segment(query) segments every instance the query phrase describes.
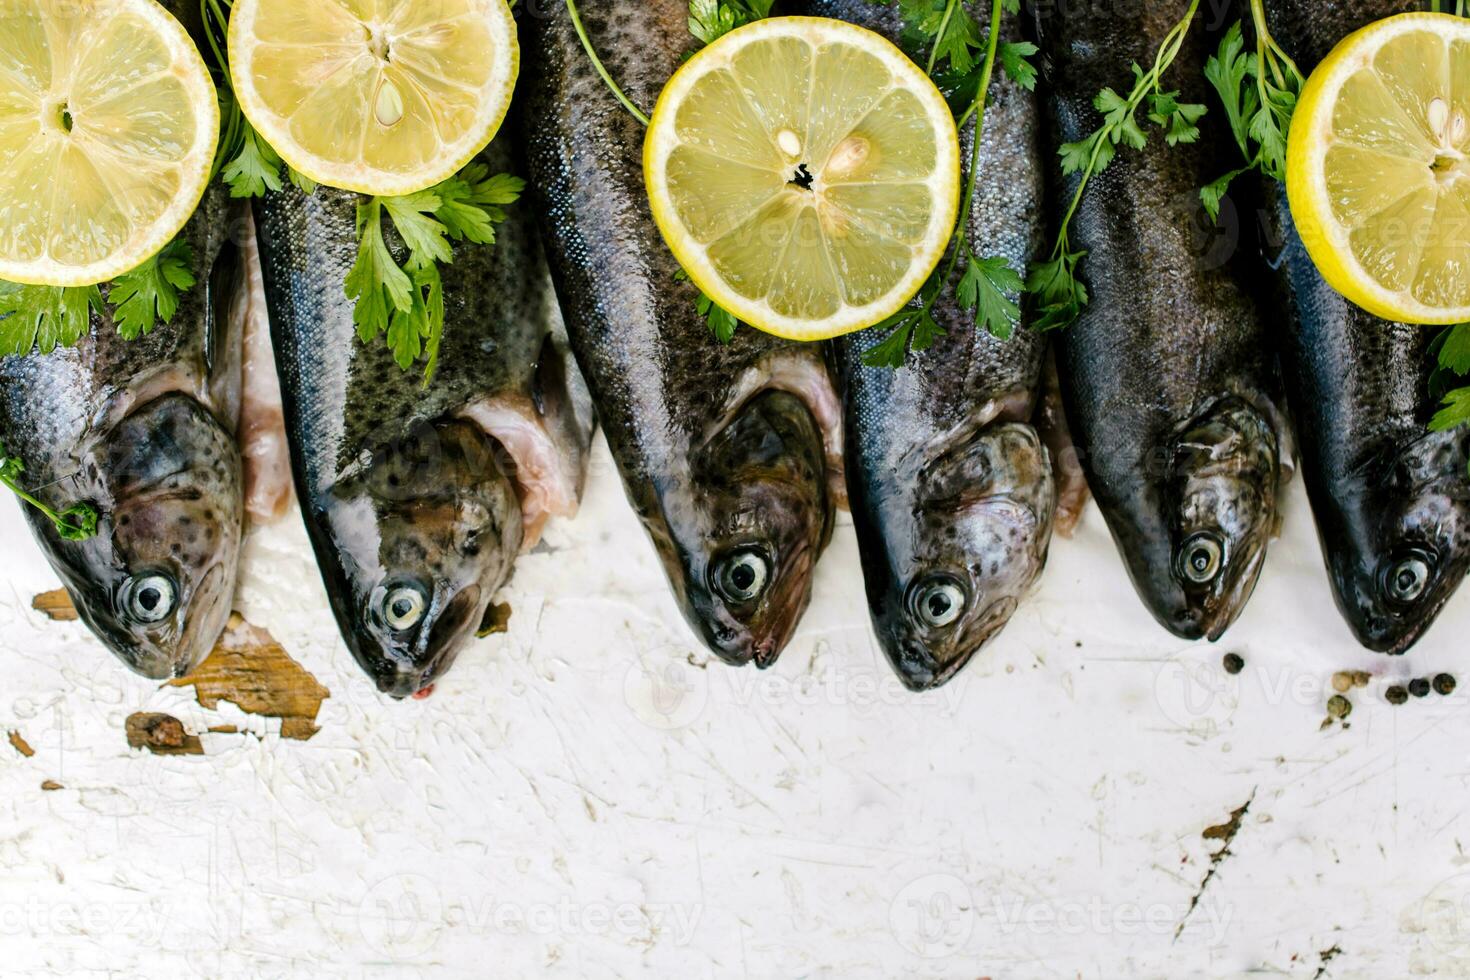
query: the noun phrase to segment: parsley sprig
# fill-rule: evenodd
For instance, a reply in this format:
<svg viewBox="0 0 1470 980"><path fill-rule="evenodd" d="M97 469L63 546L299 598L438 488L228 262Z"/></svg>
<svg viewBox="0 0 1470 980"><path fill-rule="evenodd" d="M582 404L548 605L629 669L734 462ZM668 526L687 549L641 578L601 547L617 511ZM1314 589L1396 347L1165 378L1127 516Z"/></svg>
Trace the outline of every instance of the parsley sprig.
<svg viewBox="0 0 1470 980"><path fill-rule="evenodd" d="M90 316L93 311L104 313L105 305L99 287L49 287L24 285L0 281L0 356L9 355L24 356L35 350L47 355L56 349L74 346L90 330Z"/></svg>
<svg viewBox="0 0 1470 980"><path fill-rule="evenodd" d="M51 521L62 539L73 541L84 541L96 535L99 518L98 512L91 504L80 503L58 512L35 496L21 487L20 480L25 470L23 461L18 457L9 454L3 444L0 444L0 483Z"/></svg>
<svg viewBox="0 0 1470 980"><path fill-rule="evenodd" d="M1233 25L1222 40L1217 53L1210 58L1203 73L1217 92L1246 165L1223 175L1200 190L1201 201L1212 219L1218 219L1220 203L1233 179L1253 169L1284 183L1287 137L1304 79L1293 60L1275 42L1268 29L1262 0L1252 0L1251 7L1256 46L1255 52L1244 51L1243 23Z"/></svg>
<svg viewBox="0 0 1470 980"><path fill-rule="evenodd" d="M121 336L127 340L134 340L150 332L158 322L169 323L177 311L181 294L195 286L196 278L192 270L193 253L189 243L176 239L143 265L113 281L107 299L112 308L113 320Z"/></svg>
<svg viewBox="0 0 1470 980"><path fill-rule="evenodd" d="M1428 355L1435 359L1437 366L1429 378L1430 396L1440 401L1441 406L1429 423L1429 430L1435 432L1450 430L1470 423L1470 384L1464 383L1470 375L1470 323L1463 323L1444 328L1431 344Z"/></svg>
<svg viewBox="0 0 1470 980"><path fill-rule="evenodd" d="M196 280L192 271L193 253L186 241L176 240L141 265L111 281L105 297L100 286L74 287L30 286L0 281L0 355L25 356L34 350L44 355L58 348L72 347L89 332L91 313L110 314L119 334L128 341L150 333L159 322L170 323L177 310L181 292L192 288Z"/></svg>
<svg viewBox="0 0 1470 980"><path fill-rule="evenodd" d="M1065 144L1058 150L1064 175L1081 174L1049 258L1031 267L1026 289L1036 297L1038 313L1034 328L1043 331L1067 327L1079 317L1091 297L1076 273L1087 252L1071 247L1069 228L1091 179L1111 165L1120 148L1142 149L1147 145L1148 134L1137 120L1137 112L1147 105L1147 119L1162 130L1168 146L1195 142L1200 134L1198 123L1208 110L1204 105L1178 102L1179 91L1165 91L1161 79L1178 56L1198 10L1200 0L1192 0L1183 17L1165 36L1148 71L1136 63L1132 66L1134 82L1126 98L1110 87L1100 91L1092 104L1105 117L1101 126L1082 140Z"/></svg>
<svg viewBox="0 0 1470 980"><path fill-rule="evenodd" d="M885 339L864 353L863 364L872 367L900 368L909 353L927 351L945 332L934 317L934 308L964 261L963 270L954 289L954 299L961 309L974 314L976 329L983 328L999 339L1009 339L1020 320L1019 296L1025 286L1021 276L1003 257L981 257L968 237L969 220L979 173L980 154L983 142L985 105L995 65L1004 46L1012 49L1001 67L1015 83L1030 90L1035 85L1036 73L1026 58L1036 50L1032 45L1000 44L1001 16L1019 14L1019 0L993 0L988 27L985 35L958 0L900 0L907 44L933 43L927 68L932 76L936 65L958 71L975 66L975 46L984 43L984 52L968 106L960 116L960 125L975 117L970 163L958 218L946 257L922 287L912 303L872 328L889 331Z"/></svg>
<svg viewBox="0 0 1470 980"><path fill-rule="evenodd" d="M221 115L221 132L210 180L217 176L229 186L232 198L262 197L268 191L283 190L282 171L287 172L292 183L307 193L314 191L315 184L286 165L273 148L258 134L245 116L234 93L229 71L228 48L226 40L233 0L199 0L205 36L214 61L211 72L215 80Z"/></svg>
<svg viewBox="0 0 1470 980"><path fill-rule="evenodd" d="M501 207L516 202L525 186L523 179L506 174L490 175L488 165L475 161L453 177L428 190L405 196L367 198L357 207L358 256L344 283L347 296L355 302L354 319L361 340L372 343L384 334L398 364L404 371L422 358L425 362L425 386L435 374L444 326L444 300L439 265L453 262L453 241L489 246L496 241L495 225L507 217ZM402 266L395 258L384 234L384 217L390 221L409 254Z"/></svg>
<svg viewBox="0 0 1470 980"><path fill-rule="evenodd" d="M774 0L689 0L689 31L700 41L706 45L737 28L769 16Z"/></svg>

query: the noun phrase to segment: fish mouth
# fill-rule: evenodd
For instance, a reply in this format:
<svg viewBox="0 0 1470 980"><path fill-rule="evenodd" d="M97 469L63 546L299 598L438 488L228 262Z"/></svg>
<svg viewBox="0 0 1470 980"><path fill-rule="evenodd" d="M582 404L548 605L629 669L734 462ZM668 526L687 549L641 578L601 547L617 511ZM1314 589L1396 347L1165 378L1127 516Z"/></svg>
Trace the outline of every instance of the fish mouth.
<svg viewBox="0 0 1470 980"><path fill-rule="evenodd" d="M775 570L772 591L761 599L757 608L748 610L735 603L715 600L708 615L698 617L694 623L709 649L724 662L733 666L742 666L753 663L761 671L774 665L795 631L810 601L810 584L815 564L813 549L801 546ZM710 591L718 595L718 590L712 585Z"/></svg>
<svg viewBox="0 0 1470 980"><path fill-rule="evenodd" d="M1395 656L1404 654L1423 637L1465 578L1470 562L1470 551L1463 543L1447 552L1430 546L1404 546L1388 551L1383 559L1376 559L1370 554L1359 557L1343 550L1329 551L1328 558L1334 597L1346 623L1361 646L1371 651ZM1423 577L1413 582L1413 597L1394 596L1395 590L1403 588L1402 576L1411 572Z"/></svg>
<svg viewBox="0 0 1470 980"><path fill-rule="evenodd" d="M971 662L974 656L1005 629L1019 605L1018 597L1006 595L995 600L978 613L958 637L936 638L925 634L923 630L906 620L901 634L892 630L878 630L878 637L898 677L908 690L918 693L936 689L946 684ZM941 656L934 653L937 648L947 648L948 652Z"/></svg>
<svg viewBox="0 0 1470 980"><path fill-rule="evenodd" d="M487 600L482 601L482 589L477 585L471 585L454 596L424 624L418 642L398 643L378 632L368 640L378 648L372 658L379 666L371 673L380 692L396 700L409 698L429 688L448 671L470 638L484 613Z"/></svg>

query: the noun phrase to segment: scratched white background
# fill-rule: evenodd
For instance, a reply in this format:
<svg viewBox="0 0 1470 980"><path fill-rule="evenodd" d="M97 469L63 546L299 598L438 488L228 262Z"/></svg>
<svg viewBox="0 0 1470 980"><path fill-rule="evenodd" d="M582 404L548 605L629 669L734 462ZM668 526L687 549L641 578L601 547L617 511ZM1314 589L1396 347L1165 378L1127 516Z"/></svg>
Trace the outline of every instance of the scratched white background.
<svg viewBox="0 0 1470 980"><path fill-rule="evenodd" d="M1222 645L1180 643L1156 628L1134 597L1094 508L1074 541L1057 541L1043 586L994 646L947 688L921 697L903 692L870 639L850 526L843 525L819 572L813 608L777 667L763 675L708 663L685 629L602 447L582 516L550 531L550 549L523 559L512 589L510 634L476 643L429 700L394 704L379 697L340 645L297 518L250 537L239 606L331 690L311 741L280 741L278 724L231 709L204 711L188 689L161 689L122 670L78 624L52 623L30 609L32 595L57 586L9 501L0 506L0 729L18 729L37 751L25 759L0 740L0 965L5 977L835 977L1086 977L1470 975L1470 817L1466 817L1470 670L1456 695L1387 705L1387 682L1467 665L1468 591L1413 654L1395 662L1356 650L1332 605L1299 482L1253 603ZM205 757L160 757L127 748L123 719L137 709L172 712L194 732L233 722L264 737L204 734ZM1344 729L1320 730L1332 670L1355 667L1375 672ZM1200 835L1251 800L1231 850L1206 883L1219 844ZM1245 655L1246 671L1230 678L1218 666L1229 649Z"/></svg>

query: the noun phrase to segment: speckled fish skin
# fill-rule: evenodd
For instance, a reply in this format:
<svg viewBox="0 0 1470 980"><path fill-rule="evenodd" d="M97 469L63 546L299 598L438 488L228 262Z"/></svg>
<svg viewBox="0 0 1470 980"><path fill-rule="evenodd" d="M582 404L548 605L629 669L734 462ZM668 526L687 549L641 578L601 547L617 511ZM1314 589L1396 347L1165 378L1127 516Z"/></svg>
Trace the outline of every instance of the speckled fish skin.
<svg viewBox="0 0 1470 980"><path fill-rule="evenodd" d="M1291 226L1283 192L1274 184L1270 189L1285 230L1284 251L1277 262L1286 299L1281 354L1305 479L1337 604L1362 646L1377 651L1400 655L1418 640L1462 582L1470 565L1470 491L1464 430L1430 434L1425 426L1437 407L1428 390L1433 361L1428 349L1439 329L1382 321L1348 302L1323 281ZM1337 3L1268 0L1267 9L1273 34L1306 74L1345 36L1373 21L1422 6L1405 0L1359 0Z"/></svg>
<svg viewBox="0 0 1470 980"><path fill-rule="evenodd" d="M1088 253L1079 270L1093 297L1081 319L1058 336L1058 361L1068 419L1088 479L1140 596L1159 623L1180 637L1218 639L1239 614L1254 587L1277 519L1283 433L1276 397L1278 383L1260 313L1237 279L1241 219L1232 202L1225 205L1221 227L1211 223L1198 203L1198 191L1239 157L1215 107L1206 118L1200 141L1168 148L1160 131L1139 116L1151 136L1144 151L1121 150L1110 168L1093 178L1073 222L1071 244ZM1102 122L1092 103L1099 89L1126 85L1133 62L1151 63L1159 43L1188 7L1185 0L1116 5L1046 4L1035 9L1055 142L1082 140ZM1167 88L1180 87L1182 101L1214 104L1202 71L1212 39L1196 23L1168 75ZM1080 178L1074 174L1053 194L1053 212L1065 209Z"/></svg>
<svg viewBox="0 0 1470 980"><path fill-rule="evenodd" d="M729 663L769 666L786 644L809 600L813 567L830 536L832 509L824 482L828 453L834 446L813 413L838 415L818 345L796 346L743 327L730 345L718 345L695 308L695 288L674 278L678 269L650 216L642 173L643 128L611 95L582 50L564 6L558 3L521 15L528 150L552 267L569 332L630 499L656 546L685 617L714 653ZM597 52L633 102L647 109L695 42L688 32L688 4L682 0L594 0L578 6ZM752 588L764 569L764 588Z"/></svg>
<svg viewBox="0 0 1470 980"><path fill-rule="evenodd" d="M365 344L357 337L343 283L356 257L356 195L322 187L309 197L292 187L258 202L255 215L298 497L340 631L357 661L383 692L398 699L424 690L441 677L479 626L495 593L507 580L529 530L523 513L528 461L516 455L520 447L475 409L487 404L540 441L538 453L559 455L579 494L590 427L589 412L566 365L565 343L541 252L524 202L511 205L493 246L456 245L453 265L441 266L447 320L437 373L424 389L422 363L401 371L381 338ZM495 173L510 168L509 151L503 138L485 156Z"/></svg>
<svg viewBox="0 0 1470 980"><path fill-rule="evenodd" d="M1036 400L1045 338L1022 326L1006 341L974 327L974 317L956 306L951 290L936 307L934 315L947 334L900 370L864 367L862 357L883 335L867 330L833 341L831 352L843 390L848 491L858 538L871 616L879 642L905 685L917 691L935 687L952 678L982 646L1000 633L1045 566L1055 508L1055 489L1048 454L1030 421ZM1044 167L1039 108L1033 95L998 74L986 113L979 178L968 229L981 255L1004 257L1016 270L1024 270L1044 247L1045 218L1042 206ZM898 42L902 28L897 9L861 0L807 0L797 12L852 21ZM964 159L968 162L974 126L963 134Z"/></svg>
<svg viewBox="0 0 1470 980"><path fill-rule="evenodd" d="M81 543L62 540L49 521L32 508L25 509L36 538L90 630L132 670L153 680L181 676L210 650L229 619L243 522L241 463L234 436L239 411L241 325L229 316L240 279L239 249L229 238L240 216L221 187L211 188L181 236L192 247L197 285L183 294L173 320L130 342L121 338L110 316L92 315L91 334L72 349L0 359L0 443L26 463L25 483L56 510L87 501L101 513L97 536ZM197 26L197 4L175 3L172 10L187 25Z"/></svg>

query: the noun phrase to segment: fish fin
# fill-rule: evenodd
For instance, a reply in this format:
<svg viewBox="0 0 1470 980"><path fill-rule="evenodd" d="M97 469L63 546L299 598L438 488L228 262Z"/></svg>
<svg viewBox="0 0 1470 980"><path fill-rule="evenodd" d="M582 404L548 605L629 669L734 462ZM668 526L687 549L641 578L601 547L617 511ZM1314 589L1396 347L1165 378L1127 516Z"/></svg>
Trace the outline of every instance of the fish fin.
<svg viewBox="0 0 1470 980"><path fill-rule="evenodd" d="M551 435L576 470L576 490L579 497L584 488L591 441L597 423L590 394L565 340L565 336L554 330L544 339L532 384L532 401Z"/></svg>
<svg viewBox="0 0 1470 980"><path fill-rule="evenodd" d="M230 314L242 320L243 354L239 439L244 467L245 507L253 522L267 524L280 520L289 507L293 494L291 465L284 421L282 398L275 364L261 270L253 225L247 221L246 238L242 248L244 283Z"/></svg>
<svg viewBox="0 0 1470 980"><path fill-rule="evenodd" d="M514 466L514 478L521 507L524 532L522 551L530 550L538 543L546 522L553 517L574 515L578 509L586 471L586 447L558 431L529 395L511 394L491 397L466 406L456 414L477 426L502 447Z"/></svg>
<svg viewBox="0 0 1470 980"><path fill-rule="evenodd" d="M1090 492L1077 448L1073 442L1065 412L1054 352L1049 350L1043 367L1041 393L1037 402L1033 422L1048 452L1056 486L1056 511L1052 532L1070 540L1080 522L1090 497Z"/></svg>
<svg viewBox="0 0 1470 980"><path fill-rule="evenodd" d="M245 273L243 249L231 238L225 238L209 269L205 289L205 332L204 343L205 369L212 409L228 431L237 432L240 419L244 321L248 311L248 277Z"/></svg>

